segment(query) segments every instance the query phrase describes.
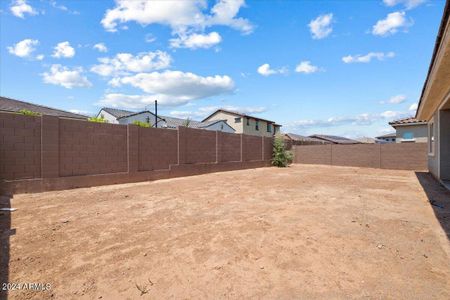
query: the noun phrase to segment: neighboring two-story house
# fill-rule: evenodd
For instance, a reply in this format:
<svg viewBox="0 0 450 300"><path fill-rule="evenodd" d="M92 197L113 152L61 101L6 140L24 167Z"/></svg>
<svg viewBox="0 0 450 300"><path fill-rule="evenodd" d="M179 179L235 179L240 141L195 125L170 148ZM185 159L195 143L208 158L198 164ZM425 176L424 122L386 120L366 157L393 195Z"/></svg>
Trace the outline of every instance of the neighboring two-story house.
<svg viewBox="0 0 450 300"><path fill-rule="evenodd" d="M214 120L202 122L196 121L158 115L158 118L152 112L145 110L146 111L135 112L119 109L105 107L101 109L96 117L105 119L108 123L117 124L131 124L136 121L147 123L153 127L175 129L179 126L185 126L193 128L232 133L236 131L224 120Z"/></svg>
<svg viewBox="0 0 450 300"><path fill-rule="evenodd" d="M428 129L427 122L410 117L408 118L397 120L388 123L396 130L396 136L395 141L398 143L404 143L408 142L413 143L427 143L428 139Z"/></svg>
<svg viewBox="0 0 450 300"><path fill-rule="evenodd" d="M276 134L280 133L281 125L276 124L275 122L252 116L237 112L227 110L223 109L219 109L204 119L202 122L207 122L217 120L225 120L235 131L237 133L252 135L272 137Z"/></svg>

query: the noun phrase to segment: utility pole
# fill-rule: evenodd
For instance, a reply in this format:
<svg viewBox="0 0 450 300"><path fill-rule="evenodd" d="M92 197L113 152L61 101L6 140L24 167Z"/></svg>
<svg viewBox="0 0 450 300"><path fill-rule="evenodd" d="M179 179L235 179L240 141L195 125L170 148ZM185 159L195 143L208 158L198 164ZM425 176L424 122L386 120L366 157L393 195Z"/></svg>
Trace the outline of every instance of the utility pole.
<svg viewBox="0 0 450 300"><path fill-rule="evenodd" d="M157 100L155 100L155 128L158 128L158 119L157 104Z"/></svg>

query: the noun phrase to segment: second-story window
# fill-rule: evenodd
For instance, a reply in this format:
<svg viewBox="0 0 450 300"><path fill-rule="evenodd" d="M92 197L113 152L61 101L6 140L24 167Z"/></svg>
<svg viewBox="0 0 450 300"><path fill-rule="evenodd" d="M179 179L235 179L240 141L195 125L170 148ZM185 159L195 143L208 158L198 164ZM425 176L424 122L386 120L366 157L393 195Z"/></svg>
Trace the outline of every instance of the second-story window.
<svg viewBox="0 0 450 300"><path fill-rule="evenodd" d="M259 131L259 122L257 119L255 122L255 130L258 131Z"/></svg>
<svg viewBox="0 0 450 300"><path fill-rule="evenodd" d="M146 118L146 123L150 124L150 118L148 115Z"/></svg>
<svg viewBox="0 0 450 300"><path fill-rule="evenodd" d="M268 133L272 132L272 125L268 123L267 126L267 132L270 132Z"/></svg>
<svg viewBox="0 0 450 300"><path fill-rule="evenodd" d="M235 123L240 123L241 122L241 118L240 117L236 117L238 118L235 118Z"/></svg>
<svg viewBox="0 0 450 300"><path fill-rule="evenodd" d="M246 119L246 125L249 126L250 125L250 121L248 117Z"/></svg>

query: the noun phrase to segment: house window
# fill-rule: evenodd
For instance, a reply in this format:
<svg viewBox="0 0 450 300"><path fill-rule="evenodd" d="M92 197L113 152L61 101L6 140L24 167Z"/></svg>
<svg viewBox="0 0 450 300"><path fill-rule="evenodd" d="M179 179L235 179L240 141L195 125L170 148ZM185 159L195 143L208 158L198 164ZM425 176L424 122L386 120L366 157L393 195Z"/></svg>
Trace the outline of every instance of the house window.
<svg viewBox="0 0 450 300"><path fill-rule="evenodd" d="M432 122L430 121L428 125L428 135L429 139L428 140L428 146L429 150L428 151L430 155L434 155L435 142L434 131L434 122Z"/></svg>
<svg viewBox="0 0 450 300"><path fill-rule="evenodd" d="M249 126L250 124L249 118L246 118L246 125Z"/></svg>
<svg viewBox="0 0 450 300"><path fill-rule="evenodd" d="M146 123L150 124L150 118L148 115L146 118Z"/></svg>
<svg viewBox="0 0 450 300"><path fill-rule="evenodd" d="M100 118L104 119L104 114L102 114L101 113Z"/></svg>
<svg viewBox="0 0 450 300"><path fill-rule="evenodd" d="M224 124L221 124L221 130L222 132L224 128Z"/></svg>
<svg viewBox="0 0 450 300"><path fill-rule="evenodd" d="M255 130L258 131L259 131L259 122L260 121L256 120L255 125Z"/></svg>
<svg viewBox="0 0 450 300"><path fill-rule="evenodd" d="M414 138L414 133L412 132L407 132L403 133L403 137L402 135L403 140L413 140Z"/></svg>
<svg viewBox="0 0 450 300"><path fill-rule="evenodd" d="M240 117L236 117L238 118L235 118L235 123L240 123L241 122L241 118Z"/></svg>
<svg viewBox="0 0 450 300"><path fill-rule="evenodd" d="M268 133L272 132L272 125L268 123L267 126L267 132L270 132Z"/></svg>

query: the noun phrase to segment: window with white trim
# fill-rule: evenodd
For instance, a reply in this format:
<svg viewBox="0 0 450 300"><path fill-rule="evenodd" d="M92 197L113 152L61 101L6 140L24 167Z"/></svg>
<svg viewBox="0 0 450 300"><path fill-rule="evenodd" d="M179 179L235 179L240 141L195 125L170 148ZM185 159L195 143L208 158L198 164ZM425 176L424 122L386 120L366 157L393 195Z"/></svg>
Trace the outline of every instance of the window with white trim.
<svg viewBox="0 0 450 300"><path fill-rule="evenodd" d="M430 155L434 155L435 149L435 145L434 128L434 122L432 121L431 120L428 124L428 152Z"/></svg>

